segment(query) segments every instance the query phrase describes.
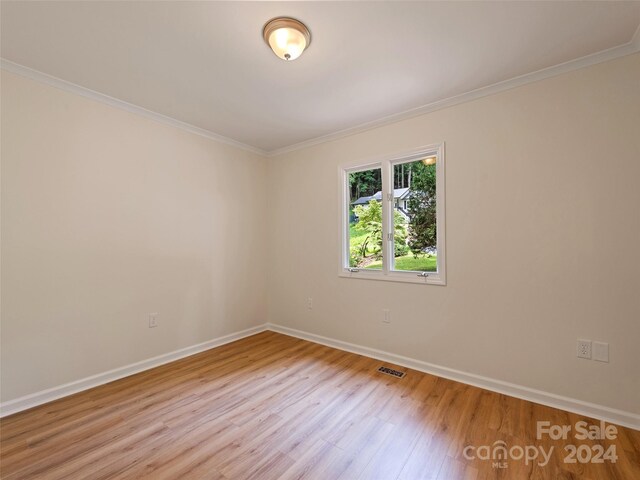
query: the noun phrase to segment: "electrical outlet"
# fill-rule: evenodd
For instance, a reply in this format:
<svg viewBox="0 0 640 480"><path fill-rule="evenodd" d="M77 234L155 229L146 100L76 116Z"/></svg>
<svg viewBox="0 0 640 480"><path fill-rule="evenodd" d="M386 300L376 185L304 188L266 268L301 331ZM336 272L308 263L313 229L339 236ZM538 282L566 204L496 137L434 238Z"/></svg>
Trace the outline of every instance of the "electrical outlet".
<svg viewBox="0 0 640 480"><path fill-rule="evenodd" d="M149 314L148 323L148 327L150 328L154 328L158 326L158 320L157 322L158 313L151 313Z"/></svg>
<svg viewBox="0 0 640 480"><path fill-rule="evenodd" d="M383 309L383 316L382 323L386 325L392 324L391 323L391 319L390 310L388 309Z"/></svg>
<svg viewBox="0 0 640 480"><path fill-rule="evenodd" d="M592 342L589 340L584 340L578 339L577 344L577 357L587 359L591 359L592 355Z"/></svg>
<svg viewBox="0 0 640 480"><path fill-rule="evenodd" d="M609 361L609 344L604 342L594 341L592 344L592 359L598 361L608 363Z"/></svg>
<svg viewBox="0 0 640 480"><path fill-rule="evenodd" d="M308 297L307 300L307 306L308 310L312 310L313 308L313 299L310 297Z"/></svg>

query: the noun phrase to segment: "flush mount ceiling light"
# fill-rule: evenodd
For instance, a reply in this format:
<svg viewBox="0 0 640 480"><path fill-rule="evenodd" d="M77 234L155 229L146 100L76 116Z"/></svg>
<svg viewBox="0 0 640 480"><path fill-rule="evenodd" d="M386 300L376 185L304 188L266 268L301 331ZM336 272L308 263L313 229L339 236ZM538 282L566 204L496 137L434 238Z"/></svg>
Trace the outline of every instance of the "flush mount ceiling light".
<svg viewBox="0 0 640 480"><path fill-rule="evenodd" d="M279 58L286 60L293 60L299 57L309 45L311 40L311 36L307 27L299 21L292 18L284 17L279 17L273 19L266 23L263 29L263 36L265 41Z"/></svg>
<svg viewBox="0 0 640 480"><path fill-rule="evenodd" d="M422 159L422 163L427 166L436 164L436 156L432 156Z"/></svg>

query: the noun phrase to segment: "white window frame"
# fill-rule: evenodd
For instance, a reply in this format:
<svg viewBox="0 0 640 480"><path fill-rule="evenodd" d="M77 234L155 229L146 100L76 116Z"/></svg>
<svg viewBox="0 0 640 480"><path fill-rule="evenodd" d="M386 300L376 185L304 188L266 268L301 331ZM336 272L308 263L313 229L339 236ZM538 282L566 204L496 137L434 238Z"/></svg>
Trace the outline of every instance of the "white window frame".
<svg viewBox="0 0 640 480"><path fill-rule="evenodd" d="M339 166L339 184L341 193L340 238L341 249L339 277L437 285L446 285L445 200L445 163L444 142L425 146L406 152L385 156L375 160L352 162ZM394 258L392 252L395 240L389 236L393 231L393 165L419 160L431 156L436 156L436 205L437 239L437 272L393 271ZM350 268L349 263L350 256L349 231L350 194L348 182L348 174L381 167L382 187L382 211L383 261L381 270Z"/></svg>

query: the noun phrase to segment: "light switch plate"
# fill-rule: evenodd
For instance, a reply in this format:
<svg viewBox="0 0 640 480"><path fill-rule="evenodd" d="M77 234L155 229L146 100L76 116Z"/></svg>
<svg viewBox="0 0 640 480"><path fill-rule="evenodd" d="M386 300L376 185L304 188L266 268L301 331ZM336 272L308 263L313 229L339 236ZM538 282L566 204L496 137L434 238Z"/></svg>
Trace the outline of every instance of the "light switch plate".
<svg viewBox="0 0 640 480"><path fill-rule="evenodd" d="M592 359L597 361L609 363L609 344L604 342L594 341L592 343Z"/></svg>

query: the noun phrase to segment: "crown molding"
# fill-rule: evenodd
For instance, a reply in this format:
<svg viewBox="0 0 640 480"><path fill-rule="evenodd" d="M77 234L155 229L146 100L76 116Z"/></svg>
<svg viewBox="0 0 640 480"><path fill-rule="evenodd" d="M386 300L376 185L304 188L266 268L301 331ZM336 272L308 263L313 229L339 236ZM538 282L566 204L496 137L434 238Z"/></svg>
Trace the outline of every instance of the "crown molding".
<svg viewBox="0 0 640 480"><path fill-rule="evenodd" d="M262 156L267 155L266 151L213 132L127 102L47 74L2 58L0 58L0 68L15 74L40 82L58 89L79 95L122 110L142 116L215 141L242 149Z"/></svg>
<svg viewBox="0 0 640 480"><path fill-rule="evenodd" d="M625 56L636 53L640 51L640 24L632 39L628 43L582 57L483 87L461 94L398 113L383 117L379 119L284 147L266 152L268 157L273 157L357 134L376 128L412 118L449 107L464 103L495 94L579 69Z"/></svg>
<svg viewBox="0 0 640 480"><path fill-rule="evenodd" d="M239 148L262 156L273 157L347 137L373 129L495 94L593 65L640 52L640 24L628 43L513 78L482 87L477 89L358 125L269 151L255 147L173 118L86 88L2 58L0 62L0 68L45 84L119 108L212 140Z"/></svg>

